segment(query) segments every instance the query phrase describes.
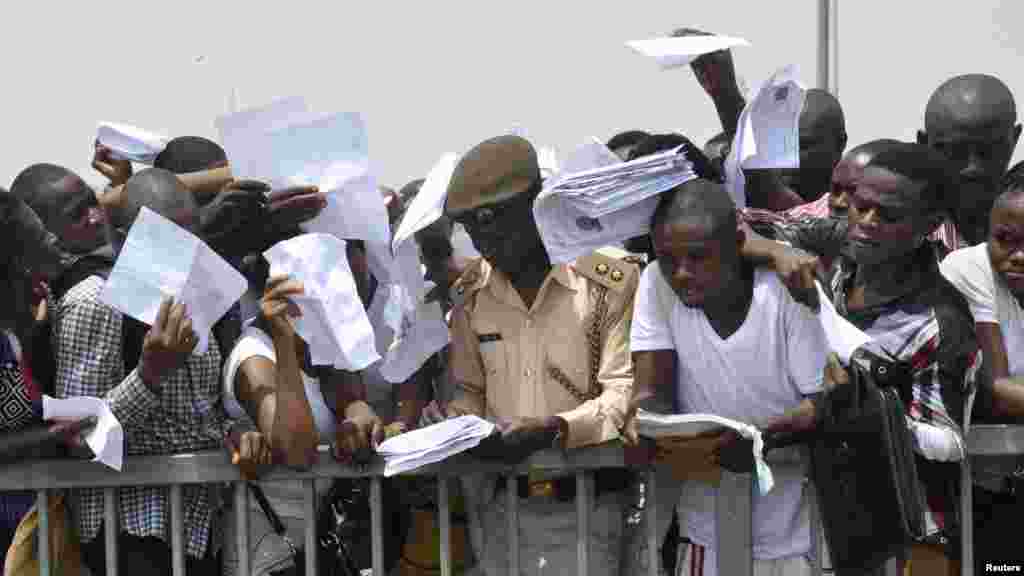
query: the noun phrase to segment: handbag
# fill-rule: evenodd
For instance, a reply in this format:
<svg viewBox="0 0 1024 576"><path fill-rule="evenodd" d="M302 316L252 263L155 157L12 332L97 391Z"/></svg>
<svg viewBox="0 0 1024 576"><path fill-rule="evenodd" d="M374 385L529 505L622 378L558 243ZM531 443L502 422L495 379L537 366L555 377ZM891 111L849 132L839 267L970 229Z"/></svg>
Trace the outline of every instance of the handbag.
<svg viewBox="0 0 1024 576"><path fill-rule="evenodd" d="M80 543L76 523L67 506L63 494L50 494L47 501L49 510L49 539L51 575L68 576L78 576L82 570ZM7 553L3 576L36 576L40 574L38 551L38 537L39 519L36 505L33 506L18 525Z"/></svg>
<svg viewBox="0 0 1024 576"><path fill-rule="evenodd" d="M849 383L830 390L823 400L818 432L811 440L811 468L820 506L825 535L837 575L860 573L876 568L899 553L911 542L924 536L925 497L919 480L911 433L906 424L904 401L910 391L911 369L908 364L886 359L862 349L855 352L848 369Z"/></svg>
<svg viewBox="0 0 1024 576"><path fill-rule="evenodd" d="M322 576L359 576L372 567L372 524L370 504L370 478L337 478L324 498L318 511L317 527L318 541L318 574ZM400 506L400 494L392 478L382 478L382 500L384 573L390 573L399 559L407 530L409 513Z"/></svg>

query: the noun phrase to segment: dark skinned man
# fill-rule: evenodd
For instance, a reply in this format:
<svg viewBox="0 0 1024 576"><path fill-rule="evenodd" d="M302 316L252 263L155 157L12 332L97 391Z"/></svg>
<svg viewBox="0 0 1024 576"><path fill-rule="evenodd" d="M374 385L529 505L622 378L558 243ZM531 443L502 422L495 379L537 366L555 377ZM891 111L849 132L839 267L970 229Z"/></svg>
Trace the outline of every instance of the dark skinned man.
<svg viewBox="0 0 1024 576"><path fill-rule="evenodd" d="M535 150L525 139L505 135L479 144L461 159L449 185L445 212L455 222L463 225L483 259L473 264L455 285L450 368L456 395L447 410L449 416L470 413L496 421L500 430L477 447L476 456L515 463L535 452L554 447L570 449L617 439L631 392L633 374L628 349L629 326L637 277L636 266L597 254L578 259L573 265L551 265L533 219L532 204L540 190L541 177ZM485 540L479 554L483 570L490 576L506 574L506 525L502 506L506 490L516 490L520 496L520 561L523 566L546 566L551 573L571 573L575 568L575 496L572 479L520 477L513 485L499 485L497 490L467 487L477 503ZM621 493L629 483L625 474L597 474L595 507L592 513L591 574L616 574L618 570Z"/></svg>
<svg viewBox="0 0 1024 576"><path fill-rule="evenodd" d="M970 74L955 77L942 84L929 99L925 114L925 127L918 135L918 142L938 150L952 162L960 175L960 189L950 207L963 246L972 246L986 241L988 229L989 215L995 198L1001 191L1000 183L1008 167L1021 132L1021 125L1017 123L1017 113L1014 98L1005 84L995 77L981 74Z"/></svg>

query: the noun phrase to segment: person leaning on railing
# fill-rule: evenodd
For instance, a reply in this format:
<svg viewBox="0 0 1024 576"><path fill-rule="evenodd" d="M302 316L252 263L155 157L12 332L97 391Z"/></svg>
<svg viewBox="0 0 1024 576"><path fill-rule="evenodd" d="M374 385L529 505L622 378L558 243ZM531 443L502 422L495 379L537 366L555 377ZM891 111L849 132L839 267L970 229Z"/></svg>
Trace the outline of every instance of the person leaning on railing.
<svg viewBox="0 0 1024 576"><path fill-rule="evenodd" d="M637 266L595 252L571 264L551 264L533 218L532 205L542 186L536 151L524 138L504 135L478 144L459 161L449 184L445 212L455 222L463 225L483 258L470 267L455 286L450 364L455 399L447 405L447 415L473 414L496 421L499 429L475 448L475 456L515 463L540 450L553 447L572 449L618 439L632 387L633 373L628 346L630 319L638 275ZM521 476L495 486L488 479L466 493L477 505L485 539L479 552L482 570L489 576L507 573L507 524L503 511L504 493L514 490L522 501L519 507L521 565L542 567L552 574L572 573L576 565L576 498L574 478ZM591 574L618 574L622 493L630 482L624 470L602 470L595 475L595 499L591 519Z"/></svg>
<svg viewBox="0 0 1024 576"><path fill-rule="evenodd" d="M64 259L58 247L58 239L44 228L37 215L24 203L0 188L0 266L4 271L0 284L0 445L0 462L23 456L40 456L36 446L25 446L15 438L41 421L41 389L32 377L29 362L31 336L37 322L41 319L36 313L39 309L32 287L32 274L38 274L46 278L56 277L64 267ZM34 493L0 493L0 565L2 565L16 528L24 515L35 502Z"/></svg>

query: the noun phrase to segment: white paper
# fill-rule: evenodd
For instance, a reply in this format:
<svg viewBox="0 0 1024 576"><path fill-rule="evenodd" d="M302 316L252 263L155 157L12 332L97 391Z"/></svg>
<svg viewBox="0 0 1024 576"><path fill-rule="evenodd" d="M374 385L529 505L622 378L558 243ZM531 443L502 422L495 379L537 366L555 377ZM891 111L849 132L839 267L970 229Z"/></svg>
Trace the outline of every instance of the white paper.
<svg viewBox="0 0 1024 576"><path fill-rule="evenodd" d="M558 159L557 151L552 146L542 146L537 151L538 166L541 174L542 180L556 176L561 170Z"/></svg>
<svg viewBox="0 0 1024 576"><path fill-rule="evenodd" d="M678 149L628 162L614 161L589 144L578 150L569 163L582 169L578 172L562 174L544 187L534 203L533 211L542 240L553 263L566 263L600 248L618 243L649 232L650 220L659 201L659 194L696 177L691 165Z"/></svg>
<svg viewBox="0 0 1024 576"><path fill-rule="evenodd" d="M291 298L301 310L303 316L294 320L296 332L307 343L315 364L333 366L339 369L353 371L362 370L379 359L374 340L374 334L359 296L347 259L344 241L327 234L306 234L277 244L264 253L270 265L270 276L287 275L303 283L304 295Z"/></svg>
<svg viewBox="0 0 1024 576"><path fill-rule="evenodd" d="M258 139L257 146L251 148L250 144L257 137L277 127L307 116L310 112L303 97L292 97L274 101L268 105L244 110L217 118L215 123L220 135L221 143L226 152L234 176L239 179L243 179L258 171L258 164L263 161Z"/></svg>
<svg viewBox="0 0 1024 576"><path fill-rule="evenodd" d="M854 351L872 340L871 337L859 329L839 314L828 297L823 290L820 284L816 284L820 305L818 316L825 333L826 339L831 350L837 354L843 364L848 364Z"/></svg>
<svg viewBox="0 0 1024 576"><path fill-rule="evenodd" d="M446 153L441 157L428 174L419 192L410 203L405 214L396 231L392 244L393 251L398 253L398 246L405 241L414 237L417 232L429 226L442 216L444 208L448 186L458 161L457 155L453 153Z"/></svg>
<svg viewBox="0 0 1024 576"><path fill-rule="evenodd" d="M802 110L806 90L797 78L796 66L788 66L781 69L760 86L754 98L750 100L741 114L729 153L724 164L726 187L737 206L742 208L747 206L744 169L774 169L799 168L799 117Z"/></svg>
<svg viewBox="0 0 1024 576"><path fill-rule="evenodd" d="M78 420L90 417L97 417L96 426L84 436L85 441L94 454L93 461L101 463L117 471L122 471L124 450L124 435L122 426L103 399L91 397L75 397L64 399L57 399L43 395L43 421L49 421L57 419Z"/></svg>
<svg viewBox="0 0 1024 576"><path fill-rule="evenodd" d="M390 476L438 462L475 447L483 439L492 434L495 428L494 424L472 415L453 418L399 435L387 440L379 445L377 450L385 459L385 476Z"/></svg>
<svg viewBox="0 0 1024 576"><path fill-rule="evenodd" d="M380 368L380 373L384 379L394 384L405 382L432 356L450 343L449 329L439 302L422 303L418 308L414 321L404 334L391 345Z"/></svg>
<svg viewBox="0 0 1024 576"><path fill-rule="evenodd" d="M476 250L469 235L461 224L455 223L452 228L452 235L451 239L453 251L452 257L459 261L464 262L470 260L476 259L481 257L480 253Z"/></svg>
<svg viewBox="0 0 1024 576"><path fill-rule="evenodd" d="M157 134L129 125L106 122L100 122L97 131L97 140L100 144L109 149L115 158L151 165L158 154L164 150L170 139L165 136Z"/></svg>
<svg viewBox="0 0 1024 576"><path fill-rule="evenodd" d="M143 207L132 226L100 296L102 302L148 325L153 325L163 298L171 297L185 305L198 341L194 354L206 353L211 328L247 290L248 284L245 278L198 238L155 212Z"/></svg>
<svg viewBox="0 0 1024 576"><path fill-rule="evenodd" d="M760 494L767 494L772 488L774 484L772 472L763 457L764 444L760 430L751 425L734 420L710 414L659 414L639 409L635 421L637 435L653 438L675 437L690 438L720 429L731 429L744 438L752 440L754 459Z"/></svg>
<svg viewBox="0 0 1024 576"><path fill-rule="evenodd" d="M575 148L561 163L562 173L570 174L622 163L624 162L601 141L595 137L591 137L591 139Z"/></svg>
<svg viewBox="0 0 1024 576"><path fill-rule="evenodd" d="M723 36L687 36L685 37L666 37L644 40L628 41L626 45L641 54L655 59L662 69L671 69L688 65L691 61L702 55L739 46L750 46L749 42L743 39Z"/></svg>

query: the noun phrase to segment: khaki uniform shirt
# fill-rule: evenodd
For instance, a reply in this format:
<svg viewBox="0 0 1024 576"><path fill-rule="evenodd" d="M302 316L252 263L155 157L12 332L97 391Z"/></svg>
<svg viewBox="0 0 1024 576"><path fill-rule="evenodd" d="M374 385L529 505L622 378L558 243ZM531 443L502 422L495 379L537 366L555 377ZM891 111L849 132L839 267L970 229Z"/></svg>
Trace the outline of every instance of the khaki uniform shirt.
<svg viewBox="0 0 1024 576"><path fill-rule="evenodd" d="M451 319L450 375L456 392L451 406L458 412L475 414L488 419L510 421L517 418L559 416L568 423L567 448L597 444L618 438L632 390L633 372L629 341L634 296L640 272L637 266L596 252L573 263L555 266L544 281L531 308L527 308L507 277L482 259L472 266L454 286L456 304Z"/></svg>

